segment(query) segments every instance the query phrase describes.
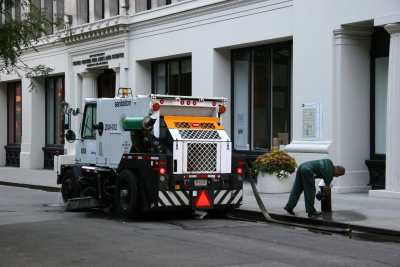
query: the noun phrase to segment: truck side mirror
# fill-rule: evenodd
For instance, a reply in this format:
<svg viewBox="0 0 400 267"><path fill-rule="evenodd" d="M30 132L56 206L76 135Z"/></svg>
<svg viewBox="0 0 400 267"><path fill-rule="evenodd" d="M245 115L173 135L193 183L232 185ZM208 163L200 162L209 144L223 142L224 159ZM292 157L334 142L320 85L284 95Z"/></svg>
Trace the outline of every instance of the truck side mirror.
<svg viewBox="0 0 400 267"><path fill-rule="evenodd" d="M69 128L70 130L70 113L64 113L64 129L68 130Z"/></svg>
<svg viewBox="0 0 400 267"><path fill-rule="evenodd" d="M100 122L97 124L93 124L93 129L97 129L99 133L99 134L101 137L104 129L103 123L101 122Z"/></svg>
<svg viewBox="0 0 400 267"><path fill-rule="evenodd" d="M69 143L73 143L76 139L76 135L74 131L70 130L69 129L66 133L66 139Z"/></svg>
<svg viewBox="0 0 400 267"><path fill-rule="evenodd" d="M76 116L80 114L81 113L79 108L74 108L76 109L72 109L72 115Z"/></svg>

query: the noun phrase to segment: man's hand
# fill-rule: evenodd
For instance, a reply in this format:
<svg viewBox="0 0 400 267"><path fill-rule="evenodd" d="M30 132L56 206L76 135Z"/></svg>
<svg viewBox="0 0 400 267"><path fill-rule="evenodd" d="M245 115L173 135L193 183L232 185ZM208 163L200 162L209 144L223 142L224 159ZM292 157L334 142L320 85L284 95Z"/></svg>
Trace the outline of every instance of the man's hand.
<svg viewBox="0 0 400 267"><path fill-rule="evenodd" d="M331 188L328 186L324 186L323 188L323 192L325 196L329 197L331 193Z"/></svg>

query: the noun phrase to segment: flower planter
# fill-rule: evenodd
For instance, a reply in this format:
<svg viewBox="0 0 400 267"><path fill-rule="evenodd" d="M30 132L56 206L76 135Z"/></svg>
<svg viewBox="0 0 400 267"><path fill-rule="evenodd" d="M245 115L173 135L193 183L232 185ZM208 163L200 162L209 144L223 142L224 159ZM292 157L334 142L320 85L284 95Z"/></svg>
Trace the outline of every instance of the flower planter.
<svg viewBox="0 0 400 267"><path fill-rule="evenodd" d="M268 174L270 173L262 174L258 174L257 179L257 188L260 193L286 193L290 192L294 183L296 172L292 173L290 176L284 179L280 179L274 174Z"/></svg>

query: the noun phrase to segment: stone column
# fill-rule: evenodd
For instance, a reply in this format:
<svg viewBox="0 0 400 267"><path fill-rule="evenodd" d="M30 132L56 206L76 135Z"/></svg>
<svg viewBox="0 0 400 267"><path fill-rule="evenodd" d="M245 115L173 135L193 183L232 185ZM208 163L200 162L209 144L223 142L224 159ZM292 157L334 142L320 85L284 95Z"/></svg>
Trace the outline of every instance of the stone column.
<svg viewBox="0 0 400 267"><path fill-rule="evenodd" d="M82 78L82 94L81 98L82 104L82 108L84 108L84 99L87 98L97 98L98 94L97 93L98 88L97 77L98 77L100 73L98 72L83 72L79 74Z"/></svg>
<svg viewBox="0 0 400 267"><path fill-rule="evenodd" d="M120 68L118 67L114 68L113 67L113 71L116 73L115 86L115 98L118 94L118 91L121 86L120 85L120 76L121 78L120 72Z"/></svg>
<svg viewBox="0 0 400 267"><path fill-rule="evenodd" d="M332 127L332 146L327 148L327 152L332 155L333 163L339 165L344 165L346 168L346 176L335 180L335 185L332 191L336 193L363 192L367 192L370 188L368 185L368 171L365 164L365 160L369 158L369 145L370 141L368 133L370 128L369 104L370 102L369 92L370 82L370 47L373 28L370 24L358 25L348 25L344 26L340 29L334 31L335 44L334 75L334 87L332 105L332 115L333 120ZM324 112L329 112L329 103L323 103ZM318 142L316 147L322 148L327 143ZM354 123L357 123L357 127L354 127ZM329 130L328 126L323 129Z"/></svg>
<svg viewBox="0 0 400 267"><path fill-rule="evenodd" d="M384 27L389 33L391 35L390 40L389 62L388 77L387 109L387 120L386 143L386 190L389 191L398 192L400 198L400 134L400 87L400 23L389 24Z"/></svg>

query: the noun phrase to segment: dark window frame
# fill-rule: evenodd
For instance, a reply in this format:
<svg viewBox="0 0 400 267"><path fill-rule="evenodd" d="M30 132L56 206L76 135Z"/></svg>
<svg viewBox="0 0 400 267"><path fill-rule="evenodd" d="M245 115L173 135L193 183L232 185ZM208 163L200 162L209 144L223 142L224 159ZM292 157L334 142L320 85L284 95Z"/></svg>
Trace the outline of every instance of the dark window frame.
<svg viewBox="0 0 400 267"><path fill-rule="evenodd" d="M292 83L293 41L291 40L282 42L235 49L231 50L231 105L232 109L231 124L231 134L233 142L235 142L234 138L235 124L235 108L234 103L235 99L234 88L234 80L235 60L234 53L240 51L249 51L249 58L248 73L249 73L247 89L248 95L248 118L249 146L249 150L237 150L234 146L233 151L235 153L245 153L249 155L257 156L268 151L266 150L257 150L253 149L253 126L252 122L253 110L252 101L253 93L252 95L253 75L253 65L254 61L253 52L260 48L268 48L270 57L268 64L270 65L269 73L272 78L272 69L271 64L273 60L272 56L273 48L291 45L289 52L289 59L288 80L288 87L289 89L287 98L288 104L288 112L289 126L288 131L289 143L292 137L292 131L291 127L292 123ZM268 120L269 130L271 134L270 141L270 146L272 151L273 141L272 129L273 125L273 108L271 104L269 108L269 114ZM268 82L268 87L267 91L268 95L268 99L272 99L272 90L273 90L271 82Z"/></svg>
<svg viewBox="0 0 400 267"><path fill-rule="evenodd" d="M165 70L166 82L165 95L169 95L170 88L169 84L170 70L170 63L178 61L179 63L179 70L178 91L179 91L178 95L181 95L182 90L182 62L189 59L191 60L191 67L192 65L192 57L190 56L184 56L186 57L182 57L165 60L157 61L152 62L151 70L152 78L151 76L152 84L152 92L153 94L157 94L156 89L157 85L155 80L156 68L157 64L165 64ZM192 96L192 85L190 89ZM191 76L193 74L192 70L191 72Z"/></svg>
<svg viewBox="0 0 400 267"><path fill-rule="evenodd" d="M65 101L65 75L61 75L59 76L46 77L45 82L45 86L47 86L47 81L51 79L53 79L54 100L53 98L54 103L57 103L57 96L58 90L56 85L57 83L57 79L60 78L62 79L62 95L63 101ZM63 135L62 142L61 144L57 144L56 141L57 136L54 133L53 143L51 144L47 142L48 138L47 130L48 122L47 116L45 116L45 146L62 146L65 144L64 121L64 116L61 116L61 121L62 127L61 131ZM46 100L45 107L45 114L48 114L47 102L48 92L49 88L45 88L45 102ZM53 120L54 126L54 132L56 132L55 129L57 127L56 122L56 116L54 116L54 122Z"/></svg>

